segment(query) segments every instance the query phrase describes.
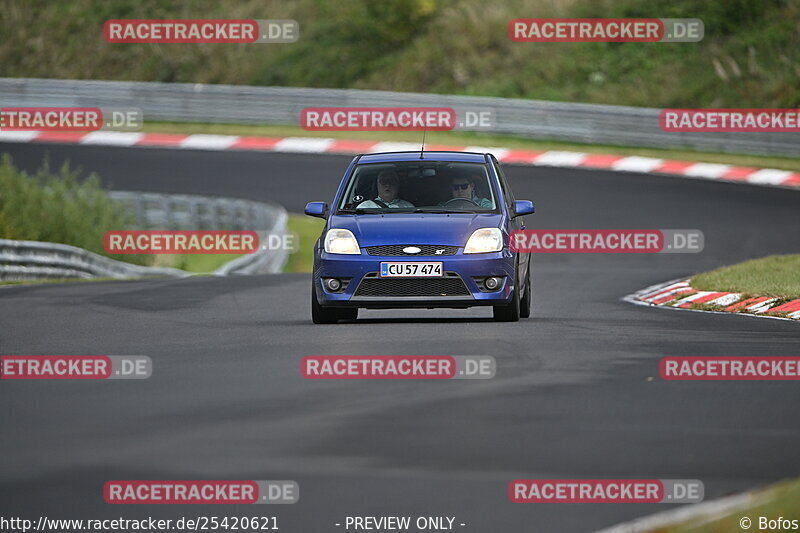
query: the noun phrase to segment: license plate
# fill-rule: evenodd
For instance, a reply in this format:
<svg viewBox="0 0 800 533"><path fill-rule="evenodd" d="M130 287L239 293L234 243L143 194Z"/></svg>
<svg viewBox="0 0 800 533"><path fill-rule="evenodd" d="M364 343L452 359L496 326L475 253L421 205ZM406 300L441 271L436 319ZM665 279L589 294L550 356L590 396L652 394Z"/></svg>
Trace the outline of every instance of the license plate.
<svg viewBox="0 0 800 533"><path fill-rule="evenodd" d="M381 264L380 277L442 277L442 262L385 262Z"/></svg>

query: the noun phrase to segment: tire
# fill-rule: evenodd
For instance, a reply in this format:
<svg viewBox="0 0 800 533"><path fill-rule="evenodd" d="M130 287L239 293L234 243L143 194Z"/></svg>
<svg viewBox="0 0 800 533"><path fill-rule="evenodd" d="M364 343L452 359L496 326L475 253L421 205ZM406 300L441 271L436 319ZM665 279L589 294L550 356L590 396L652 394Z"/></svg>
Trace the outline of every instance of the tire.
<svg viewBox="0 0 800 533"><path fill-rule="evenodd" d="M507 305L493 306L493 317L495 321L508 322L515 322L519 321L520 315L520 310L519 283L518 280L513 291L511 302Z"/></svg>
<svg viewBox="0 0 800 533"><path fill-rule="evenodd" d="M520 302L520 318L529 318L531 313L532 294L531 293L530 264L528 270L528 274L526 278L524 294Z"/></svg>
<svg viewBox="0 0 800 533"><path fill-rule="evenodd" d="M340 317L336 309L322 307L317 300L315 287L312 282L311 298L312 316L312 322L315 324L332 324L337 323L337 321Z"/></svg>

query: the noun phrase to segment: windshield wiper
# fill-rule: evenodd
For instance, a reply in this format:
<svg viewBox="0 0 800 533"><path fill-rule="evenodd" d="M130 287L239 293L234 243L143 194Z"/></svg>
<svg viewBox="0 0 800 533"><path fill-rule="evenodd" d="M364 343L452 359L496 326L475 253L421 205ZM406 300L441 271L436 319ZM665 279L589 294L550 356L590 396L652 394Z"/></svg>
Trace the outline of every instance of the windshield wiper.
<svg viewBox="0 0 800 533"><path fill-rule="evenodd" d="M366 208L344 209L339 209L337 214L382 214L405 213L411 213L415 211L410 208L390 208L384 209L379 207L377 208Z"/></svg>
<svg viewBox="0 0 800 533"><path fill-rule="evenodd" d="M336 214L382 214L385 212L380 208L357 208L353 209L339 209Z"/></svg>
<svg viewBox="0 0 800 533"><path fill-rule="evenodd" d="M420 208L413 211L416 213L445 213L447 214L452 213L457 214L470 213L474 212L469 210L445 209Z"/></svg>

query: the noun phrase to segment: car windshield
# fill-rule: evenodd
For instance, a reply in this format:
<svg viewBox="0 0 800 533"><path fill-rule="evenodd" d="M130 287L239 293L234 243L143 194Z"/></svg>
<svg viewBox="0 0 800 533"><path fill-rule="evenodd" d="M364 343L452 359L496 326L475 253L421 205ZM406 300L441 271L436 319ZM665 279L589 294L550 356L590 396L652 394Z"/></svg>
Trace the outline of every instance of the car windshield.
<svg viewBox="0 0 800 533"><path fill-rule="evenodd" d="M495 193L490 181L485 163L473 163L432 161L408 161L410 162L372 163L358 165L349 180L338 206L340 213L355 213L362 214L435 212L456 213L492 212L498 209Z"/></svg>

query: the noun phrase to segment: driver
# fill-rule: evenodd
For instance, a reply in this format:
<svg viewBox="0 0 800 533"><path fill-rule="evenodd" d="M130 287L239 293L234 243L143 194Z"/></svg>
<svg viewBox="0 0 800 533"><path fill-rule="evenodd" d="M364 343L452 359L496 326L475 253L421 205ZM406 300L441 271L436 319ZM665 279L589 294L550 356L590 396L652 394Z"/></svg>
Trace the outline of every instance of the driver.
<svg viewBox="0 0 800 533"><path fill-rule="evenodd" d="M377 183L378 197L372 200L367 200L359 204L356 208L414 208L415 206L411 203L398 197L399 189L399 177L396 171L388 169L380 172L377 178Z"/></svg>
<svg viewBox="0 0 800 533"><path fill-rule="evenodd" d="M470 201L483 208L489 209L493 208L493 204L491 200L478 197L475 191L475 183L482 177L476 173L473 173L466 177L456 175L450 178L450 186L452 194L452 198L439 205L443 205L452 202L457 199L465 199Z"/></svg>

